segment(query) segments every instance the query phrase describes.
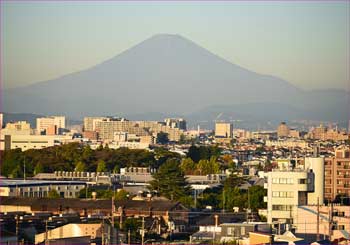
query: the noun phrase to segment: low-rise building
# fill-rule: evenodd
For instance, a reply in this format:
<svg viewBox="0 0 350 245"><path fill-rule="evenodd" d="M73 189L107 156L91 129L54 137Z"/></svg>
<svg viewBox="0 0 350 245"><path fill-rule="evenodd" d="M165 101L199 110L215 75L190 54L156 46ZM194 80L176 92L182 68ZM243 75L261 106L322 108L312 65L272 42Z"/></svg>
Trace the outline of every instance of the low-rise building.
<svg viewBox="0 0 350 245"><path fill-rule="evenodd" d="M5 179L1 179L0 186L0 195L8 197L24 197L33 198L37 197L39 198L43 197L47 197L49 192L52 190L56 190L58 194L62 197L67 198L74 198L79 196L79 191L86 187L86 183L81 181L52 181L30 180L23 180Z"/></svg>

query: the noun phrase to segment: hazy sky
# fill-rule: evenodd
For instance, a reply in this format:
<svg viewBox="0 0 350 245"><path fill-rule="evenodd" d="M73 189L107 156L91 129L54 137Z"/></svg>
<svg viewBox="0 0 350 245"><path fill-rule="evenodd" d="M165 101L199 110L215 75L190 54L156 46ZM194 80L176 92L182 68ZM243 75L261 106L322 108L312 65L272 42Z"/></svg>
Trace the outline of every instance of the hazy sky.
<svg viewBox="0 0 350 245"><path fill-rule="evenodd" d="M269 2L253 1L244 3L235 1L213 2L168 2L164 1L144 2L90 2L72 2L68 1L56 2L7 2L1 1L1 40L2 80L5 88L21 86L58 77L62 75L85 69L112 57L155 34L161 33L180 34L216 54L236 64L260 73L274 75L285 79L299 87L307 89L338 88L350 90L349 67L350 50L349 45L350 1L293 2L273 1Z"/></svg>

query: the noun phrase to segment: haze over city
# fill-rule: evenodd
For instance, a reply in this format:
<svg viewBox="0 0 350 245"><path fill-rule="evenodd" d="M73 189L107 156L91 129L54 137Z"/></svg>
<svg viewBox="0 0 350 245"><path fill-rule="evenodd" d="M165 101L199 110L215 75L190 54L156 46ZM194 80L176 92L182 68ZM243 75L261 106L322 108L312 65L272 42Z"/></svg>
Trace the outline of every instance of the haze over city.
<svg viewBox="0 0 350 245"><path fill-rule="evenodd" d="M280 77L303 89L320 89L333 88L349 90L349 10L349 1L291 2L241 2L237 1L229 2L101 2L19 2L3 1L1 11L3 83L3 88L13 88L51 79L89 68L118 54L153 35L164 33L182 35L230 62L259 73Z"/></svg>

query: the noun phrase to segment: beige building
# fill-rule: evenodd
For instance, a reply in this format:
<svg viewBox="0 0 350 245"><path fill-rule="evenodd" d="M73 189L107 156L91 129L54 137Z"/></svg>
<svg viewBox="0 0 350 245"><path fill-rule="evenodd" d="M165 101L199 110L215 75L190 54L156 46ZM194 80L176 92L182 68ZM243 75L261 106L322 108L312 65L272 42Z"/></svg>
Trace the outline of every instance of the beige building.
<svg viewBox="0 0 350 245"><path fill-rule="evenodd" d="M31 149L40 149L53 146L56 145L68 143L73 142L72 136L70 135L0 135L0 150L7 150L20 148L23 151Z"/></svg>
<svg viewBox="0 0 350 245"><path fill-rule="evenodd" d="M0 134L3 135L28 135L32 133L32 131L28 122L24 121L17 121L19 122L7 123L5 128L4 129L0 129Z"/></svg>
<svg viewBox="0 0 350 245"><path fill-rule="evenodd" d="M96 123L98 122L105 121L109 121L110 119L106 117L84 117L84 122L83 131L96 131Z"/></svg>
<svg viewBox="0 0 350 245"><path fill-rule="evenodd" d="M278 138L283 137L288 137L290 132L290 130L288 126L287 126L285 122L281 122L277 129L277 134Z"/></svg>
<svg viewBox="0 0 350 245"><path fill-rule="evenodd" d="M81 237L90 236L91 240L102 236L102 223L70 223L50 230L48 230L47 234L46 232L38 234L35 235L35 244L39 244L44 243L46 239L49 240L53 240L57 239L68 238Z"/></svg>
<svg viewBox="0 0 350 245"><path fill-rule="evenodd" d="M232 123L218 122L216 122L215 127L215 137L218 138L232 138L233 136L233 127Z"/></svg>
<svg viewBox="0 0 350 245"><path fill-rule="evenodd" d="M42 134L43 132L47 135L48 131L52 132L53 127L55 131L55 134L61 134L62 129L65 129L66 126L65 121L65 117L63 116L54 116L50 117L36 118L37 128L37 134Z"/></svg>
<svg viewBox="0 0 350 245"><path fill-rule="evenodd" d="M336 127L335 129L324 127L322 124L318 127L312 128L306 136L307 138L321 140L341 141L349 139L349 134L344 131L339 131Z"/></svg>

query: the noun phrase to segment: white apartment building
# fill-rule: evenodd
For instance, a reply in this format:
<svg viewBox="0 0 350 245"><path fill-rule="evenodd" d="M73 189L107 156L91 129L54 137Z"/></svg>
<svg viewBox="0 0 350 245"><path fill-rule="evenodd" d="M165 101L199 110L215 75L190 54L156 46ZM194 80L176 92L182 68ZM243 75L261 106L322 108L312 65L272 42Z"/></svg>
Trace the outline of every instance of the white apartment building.
<svg viewBox="0 0 350 245"><path fill-rule="evenodd" d="M46 131L50 128L55 127L55 134L60 134L61 130L66 128L65 117L66 116L54 116L50 117L36 118L36 123L37 133L40 134L42 133L40 132Z"/></svg>
<svg viewBox="0 0 350 245"><path fill-rule="evenodd" d="M314 172L297 169L293 170L280 170L276 169L271 172L265 173L259 173L262 178L262 174L266 180L264 187L267 191L267 195L264 199L267 204L267 215L268 213L267 221L270 223L276 222L291 223L295 220L297 213L297 209L299 205L307 205L307 194L314 191Z"/></svg>
<svg viewBox="0 0 350 245"><path fill-rule="evenodd" d="M267 195L265 198L265 202L267 202L267 210L268 216L267 218L269 223L278 222L282 222L292 224L296 221L298 206L307 205L315 205L324 203L324 157L306 157L303 165L293 166L284 161L277 162L279 168L267 173L260 172L259 175L264 176L265 180L264 188L267 189Z"/></svg>
<svg viewBox="0 0 350 245"><path fill-rule="evenodd" d="M82 181L57 181L25 180L1 179L0 186L0 196L17 197L47 197L50 190L56 190L58 194L62 197L67 198L77 198L79 195L79 191L86 187L86 183Z"/></svg>

